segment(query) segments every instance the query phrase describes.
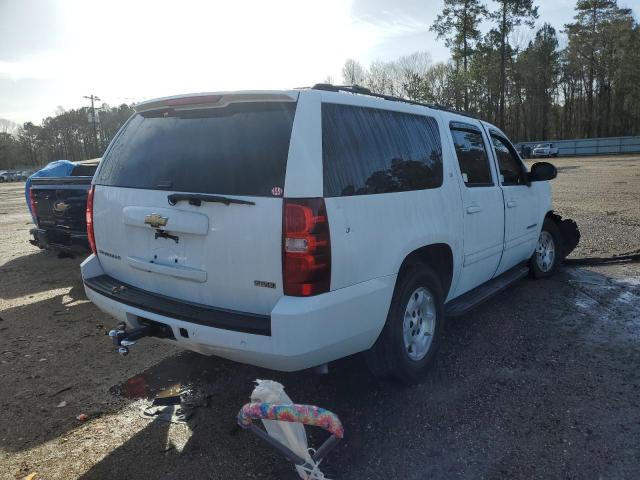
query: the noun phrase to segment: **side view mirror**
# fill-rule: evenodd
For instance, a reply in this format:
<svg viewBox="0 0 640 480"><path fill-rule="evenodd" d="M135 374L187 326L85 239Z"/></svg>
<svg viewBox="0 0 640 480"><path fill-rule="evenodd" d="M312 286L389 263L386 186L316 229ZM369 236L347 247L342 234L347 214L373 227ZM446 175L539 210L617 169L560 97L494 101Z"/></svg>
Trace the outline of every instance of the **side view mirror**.
<svg viewBox="0 0 640 480"><path fill-rule="evenodd" d="M531 170L528 174L528 178L530 182L537 181L546 181L554 179L557 175L557 171L556 167L552 164L548 162L537 162L532 165Z"/></svg>

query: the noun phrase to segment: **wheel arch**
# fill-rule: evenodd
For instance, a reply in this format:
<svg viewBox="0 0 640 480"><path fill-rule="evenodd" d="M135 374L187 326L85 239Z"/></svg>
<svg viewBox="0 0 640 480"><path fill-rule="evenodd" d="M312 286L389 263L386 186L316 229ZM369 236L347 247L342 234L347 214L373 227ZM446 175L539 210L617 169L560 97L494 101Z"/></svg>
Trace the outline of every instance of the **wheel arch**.
<svg viewBox="0 0 640 480"><path fill-rule="evenodd" d="M433 268L440 280L443 290L443 295L446 299L452 284L454 269L454 263L453 252L451 246L445 243L435 243L420 247L407 254L402 262L398 271L398 279L402 277L403 272L412 266L420 263L425 264Z"/></svg>

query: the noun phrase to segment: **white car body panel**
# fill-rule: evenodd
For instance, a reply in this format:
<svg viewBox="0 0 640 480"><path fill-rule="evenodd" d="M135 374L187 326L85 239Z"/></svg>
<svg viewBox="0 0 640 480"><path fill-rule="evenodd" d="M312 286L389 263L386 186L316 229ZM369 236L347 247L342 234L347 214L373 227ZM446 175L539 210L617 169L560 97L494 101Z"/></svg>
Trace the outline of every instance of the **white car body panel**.
<svg viewBox="0 0 640 480"><path fill-rule="evenodd" d="M440 188L371 195L358 195L326 198L325 202L330 220L332 251L332 288L340 288L357 283L366 278L374 278L397 273L403 261L413 251L430 244L448 244L454 252L459 250L462 233L460 222L456 219L460 210L460 198L458 182L453 173L451 161L444 160L443 183ZM430 116L438 120L440 112L413 105L396 102L383 102L368 97L349 95L336 95L330 92L321 92L322 100L326 102L369 107ZM447 133L438 121L441 139ZM454 257L454 263L460 260Z"/></svg>
<svg viewBox="0 0 640 480"><path fill-rule="evenodd" d="M502 185L505 209L505 232L502 259L495 275L503 273L533 255L544 221L546 214L552 210L550 182L533 182L528 185ZM507 140L509 139L503 132L486 122L482 122L487 130L491 129L498 132ZM495 150L490 148L495 167L498 165ZM527 169L518 155L522 168Z"/></svg>
<svg viewBox="0 0 640 480"><path fill-rule="evenodd" d="M204 203L198 207L182 202L168 209L167 195L174 192L158 190L144 190L96 185L94 196L95 233L99 259L107 275L150 292L201 304L258 314L268 314L282 295L280 250L281 246L282 198L250 197L256 204L252 206L214 203ZM158 241L154 237L155 229L148 225L135 224L130 218L132 209L141 217L161 212L168 218L167 230L180 236L179 244L167 239ZM205 273L204 281L198 281L183 275L185 268ZM254 280L276 283L276 288L255 288ZM206 221L201 218L206 217L207 230L203 233L201 229ZM142 262L149 264L146 270L141 267ZM260 232L260 241L256 241L256 232ZM247 261L238 262L241 257ZM174 221L178 228L174 231Z"/></svg>
<svg viewBox="0 0 640 480"><path fill-rule="evenodd" d="M320 109L320 96L318 92L307 92L299 97L292 133L284 188L286 197L290 198L323 197L322 146L321 124Z"/></svg>
<svg viewBox="0 0 640 480"><path fill-rule="evenodd" d="M491 173L494 185L483 187L467 187L464 182L457 158L449 126L450 122L462 122L473 125L482 130L481 122L460 115L444 112L442 116L447 128L443 138L447 138L448 160L455 172L455 178L462 196L462 204L457 207L457 217L461 219L463 227L463 259L458 283L451 288L450 297L454 298L480 285L493 277L500 261L502 253L504 232L504 218L502 193L498 184L497 175L494 163L490 161ZM484 131L482 131L483 139L488 150L489 141Z"/></svg>

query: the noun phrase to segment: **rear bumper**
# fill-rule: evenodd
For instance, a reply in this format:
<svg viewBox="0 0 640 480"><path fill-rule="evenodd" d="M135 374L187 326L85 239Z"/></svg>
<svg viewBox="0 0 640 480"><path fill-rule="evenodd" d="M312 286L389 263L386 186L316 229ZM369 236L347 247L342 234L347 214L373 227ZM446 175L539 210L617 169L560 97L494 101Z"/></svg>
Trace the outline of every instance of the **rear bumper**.
<svg viewBox="0 0 640 480"><path fill-rule="evenodd" d="M374 344L385 322L395 283L396 275L378 278L313 297L303 298L283 296L275 306L269 316L264 316L223 310L182 302L132 288L145 299L141 302L121 294L110 294L108 290L96 288L98 282L104 282L105 274L96 256L92 255L81 264L87 297L103 311L133 327L139 326L138 318L148 319L163 323L172 328L176 340L165 340L184 348L208 355L215 355L239 362L282 371L294 371L312 367L368 349ZM263 325L267 320L270 328L259 333L246 331L247 320L254 321L253 325ZM222 317L226 318L225 324L219 323Z"/></svg>
<svg viewBox="0 0 640 480"><path fill-rule="evenodd" d="M34 228L29 231L32 237L29 241L32 245L37 246L42 249L53 248L59 250L80 253L84 253L90 249L86 233L82 233L62 231L54 229L48 229Z"/></svg>
<svg viewBox="0 0 640 480"><path fill-rule="evenodd" d="M165 317L173 318L200 325L253 334L271 336L271 321L269 316L251 314L229 310L212 308L207 306L181 301L146 291L118 281L107 275L102 275L85 279L84 284L86 289L122 304L140 309L150 313L155 313Z"/></svg>

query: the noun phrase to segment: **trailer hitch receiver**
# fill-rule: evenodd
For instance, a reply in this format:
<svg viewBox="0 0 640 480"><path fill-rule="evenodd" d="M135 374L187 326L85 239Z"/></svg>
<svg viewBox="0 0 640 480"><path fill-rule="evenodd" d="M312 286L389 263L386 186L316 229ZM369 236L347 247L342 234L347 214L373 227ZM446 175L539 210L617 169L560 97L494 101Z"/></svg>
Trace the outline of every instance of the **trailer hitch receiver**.
<svg viewBox="0 0 640 480"><path fill-rule="evenodd" d="M109 335L111 338L113 343L117 348L118 353L122 355L127 355L129 352L129 347L135 345L139 339L148 336L152 336L154 332L154 325L143 325L128 331L124 322L120 322L117 326L117 328L109 331Z"/></svg>

